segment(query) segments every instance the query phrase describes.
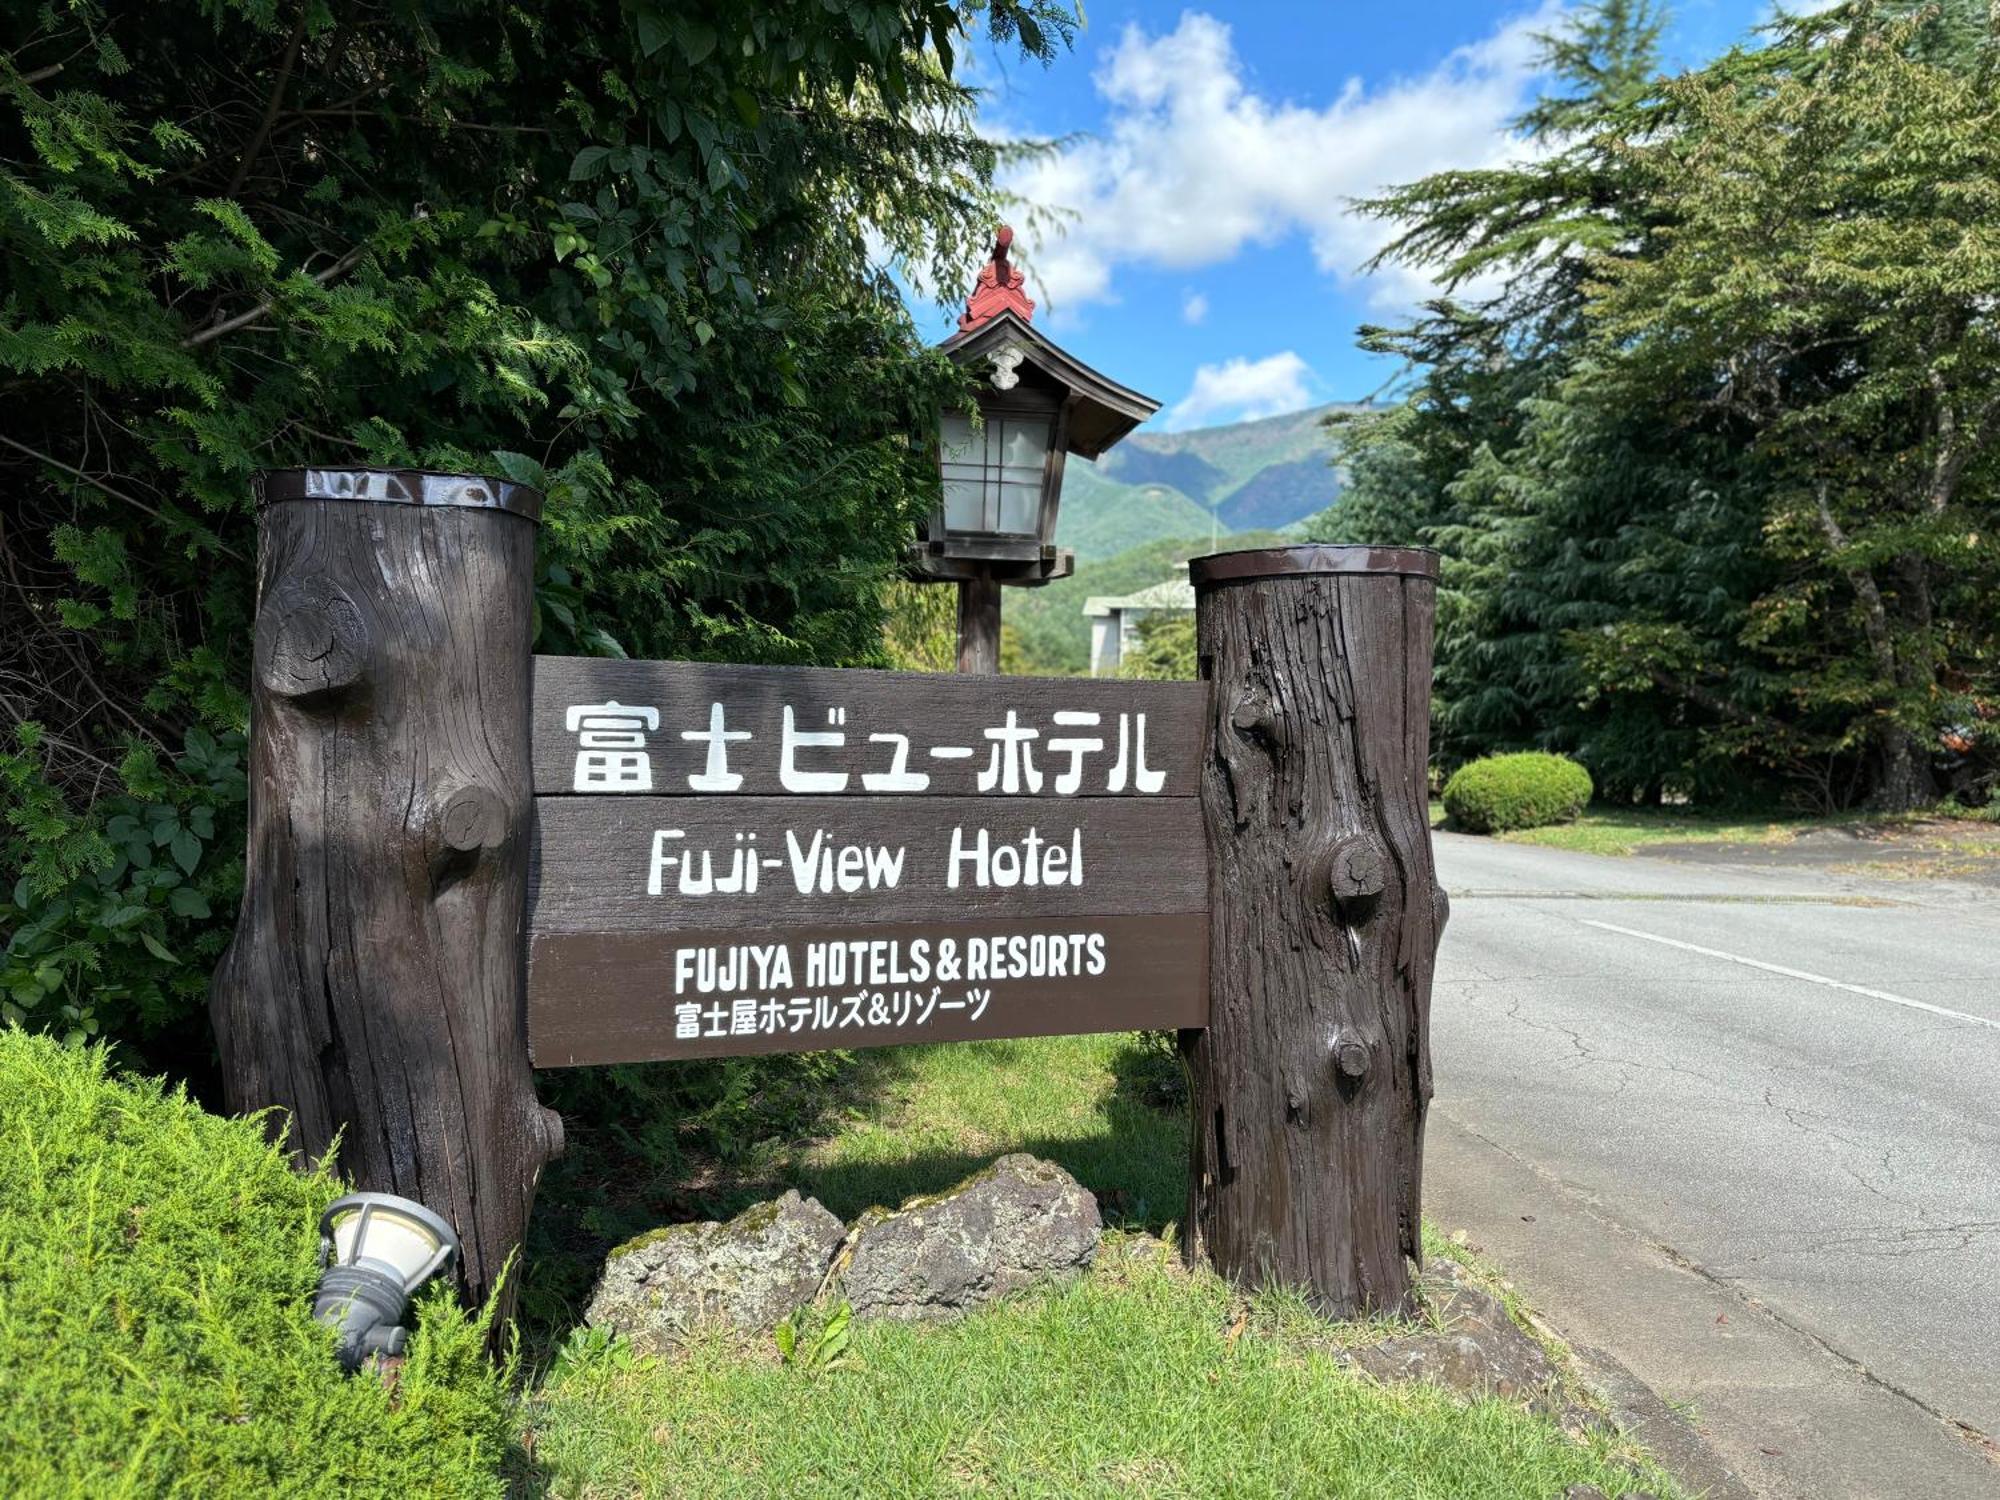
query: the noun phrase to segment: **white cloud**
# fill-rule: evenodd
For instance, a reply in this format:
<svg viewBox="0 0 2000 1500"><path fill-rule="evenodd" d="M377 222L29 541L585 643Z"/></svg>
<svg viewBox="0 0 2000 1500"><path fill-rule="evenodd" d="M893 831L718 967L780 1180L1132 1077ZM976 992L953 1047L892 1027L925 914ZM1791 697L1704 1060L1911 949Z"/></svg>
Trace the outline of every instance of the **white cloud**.
<svg viewBox="0 0 2000 1500"><path fill-rule="evenodd" d="M1210 307L1206 295L1195 291L1184 292L1182 304L1182 316L1184 321L1191 325L1200 324L1205 318Z"/></svg>
<svg viewBox="0 0 2000 1500"><path fill-rule="evenodd" d="M1287 350L1255 361L1236 356L1222 363L1199 365L1188 394L1168 412L1166 426L1171 429L1223 422L1251 420L1284 414L1313 404L1311 369L1296 352Z"/></svg>
<svg viewBox="0 0 2000 1500"><path fill-rule="evenodd" d="M1122 262L1176 270L1226 261L1247 246L1305 235L1322 272L1345 278L1392 234L1391 227L1358 216L1347 201L1443 168L1493 166L1526 150L1506 125L1530 99L1539 48L1533 37L1561 22L1560 0L1543 0L1538 8L1503 23L1481 41L1456 49L1425 75L1370 85L1351 77L1324 108L1264 98L1249 87L1226 24L1210 15L1187 11L1172 32L1154 36L1130 25L1094 78L1108 110L1102 131L1061 155L1032 164L1010 185L1031 201L1076 211L1067 232L1038 245L1026 262L1059 317L1091 301L1116 300L1116 269ZM1371 301L1405 306L1430 290L1421 276L1394 271L1374 277Z"/></svg>

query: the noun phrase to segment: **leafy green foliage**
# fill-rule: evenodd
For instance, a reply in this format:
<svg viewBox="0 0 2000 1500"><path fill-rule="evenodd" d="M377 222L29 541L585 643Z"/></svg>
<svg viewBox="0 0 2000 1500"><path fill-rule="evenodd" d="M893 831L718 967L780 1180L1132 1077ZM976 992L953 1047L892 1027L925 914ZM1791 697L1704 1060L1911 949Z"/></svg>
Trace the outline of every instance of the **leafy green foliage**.
<svg viewBox="0 0 2000 1500"><path fill-rule="evenodd" d="M1196 623L1192 613L1154 613L1141 620L1137 628L1137 643L1121 662L1119 675L1133 678L1191 680L1197 676Z"/></svg>
<svg viewBox="0 0 2000 1500"><path fill-rule="evenodd" d="M957 645L957 589L953 586L899 579L887 587L888 610L882 639L888 666L905 670L936 672L955 672Z"/></svg>
<svg viewBox="0 0 2000 1500"><path fill-rule="evenodd" d="M134 746L119 767L122 790L100 799L87 819L73 815L40 773L38 725L18 726L19 750L0 753L0 785L7 786L27 854L13 888L8 938L0 962L0 1021L57 1034L72 1045L103 1035L148 1040L173 1031L202 1002L208 972L220 955L241 883L241 852L223 843L222 831L232 829L244 795L243 736L233 731L217 736L198 724L186 730L182 753L164 767L149 746Z"/></svg>
<svg viewBox="0 0 2000 1500"><path fill-rule="evenodd" d="M1686 793L1707 804L1787 793L1818 806L1913 807L1947 794L1978 804L2000 783L2000 618L1989 604L2000 581L2000 356L1989 308L2000 285L1996 46L1983 8L1856 1L1776 26L1772 41L1673 80L1656 76L1657 11L1634 0L1598 0L1547 45L1558 89L1521 122L1547 151L1516 168L1441 174L1387 193L1371 207L1404 227L1382 257L1424 267L1452 286L1481 275L1503 286L1490 302L1439 301L1409 328L1365 330L1369 346L1406 357L1422 372L1400 411L1353 427L1347 442L1352 489L1313 529L1321 536L1428 541L1447 554L1439 634L1439 754L1448 766L1490 751L1534 747L1575 752L1620 800Z"/></svg>
<svg viewBox="0 0 2000 1500"><path fill-rule="evenodd" d="M850 1362L852 1305L843 1299L826 1311L811 1307L797 1309L780 1323L774 1331L774 1341L783 1364L809 1372L831 1370Z"/></svg>
<svg viewBox="0 0 2000 1500"><path fill-rule="evenodd" d="M1638 386L1675 392L1672 419L1732 431L1758 469L1760 542L1772 568L1766 587L1747 600L1730 644L1763 666L1767 681L1730 737L1749 753L1862 757L1878 805L1901 808L1935 800L1940 787L1932 761L1954 723L1976 724L1981 703L2000 686L2000 552L1991 529L2000 516L2000 335L1989 312L2000 278L2000 101L1987 48L1954 58L1928 10L1900 20L1876 6L1854 5L1838 21L1803 24L1782 45L1791 55L1762 77L1696 76L1672 84L1666 97L1687 128L1636 153L1641 192L1676 205L1678 220L1649 254L1609 261L1593 312L1603 342L1624 352L1605 380L1608 401ZM1645 671L1699 684L1716 655L1693 622L1675 619L1653 634L1609 638L1585 660L1595 683L1616 686ZM1999 736L1985 737L1988 766L2000 758Z"/></svg>
<svg viewBox="0 0 2000 1500"><path fill-rule="evenodd" d="M835 664L880 662L885 580L937 484L926 441L960 377L918 340L887 273L943 288L972 265L997 210L992 175L1005 150L972 129L972 94L951 75L975 28L1043 62L1067 44L1075 18L1049 0L773 0L757 5L620 0L497 9L481 0L401 0L371 8L244 0L10 6L0 21L0 361L8 415L0 456L10 506L0 537L0 705L5 707L0 889L14 899L6 973L9 1015L64 1035L107 1035L187 1075L208 1065L198 997L231 911L242 787L215 765L181 766L205 742L226 760L245 726L255 541L249 476L262 466L357 463L496 471L547 490L536 617L540 651Z"/></svg>
<svg viewBox="0 0 2000 1500"><path fill-rule="evenodd" d="M445 1287L420 1299L419 1324L393 1386L372 1374L347 1379L334 1357L332 1334L311 1319L319 1214L342 1187L325 1171L297 1172L254 1122L217 1119L157 1082L110 1077L102 1048L63 1048L54 1039L0 1029L0 1048L0 1336L0 1491L18 1496L142 1494L219 1496L497 1495L513 1419L507 1372L488 1363L486 1320L467 1317Z"/></svg>
<svg viewBox="0 0 2000 1500"><path fill-rule="evenodd" d="M1499 833L1570 821L1580 814L1593 795L1592 779L1583 766L1564 757L1540 752L1524 752L1485 758L1460 767L1447 781L1440 796L1455 827L1477 834Z"/></svg>

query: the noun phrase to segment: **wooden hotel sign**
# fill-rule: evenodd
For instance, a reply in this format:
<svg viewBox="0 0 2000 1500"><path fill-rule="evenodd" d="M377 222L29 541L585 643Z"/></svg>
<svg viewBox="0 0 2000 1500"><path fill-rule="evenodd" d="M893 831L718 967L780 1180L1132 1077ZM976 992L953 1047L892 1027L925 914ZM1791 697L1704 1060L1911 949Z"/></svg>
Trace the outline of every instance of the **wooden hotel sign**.
<svg viewBox="0 0 2000 1500"><path fill-rule="evenodd" d="M244 903L210 998L230 1108L264 1115L305 1159L334 1157L360 1188L412 1197L450 1220L462 1240L462 1289L474 1304L511 1295L501 1270L520 1247L542 1167L563 1150L562 1120L536 1098L532 1068L1140 1028L1178 1029L1191 1084L1185 1250L1247 1288L1286 1284L1334 1314L1404 1308L1417 1241L1431 967L1446 908L1432 867L1426 797L1435 556L1405 550L1308 545L1195 559L1200 683L1054 680L535 657L531 649L538 494L482 476L379 470L298 470L262 476Z"/></svg>
<svg viewBox="0 0 2000 1500"><path fill-rule="evenodd" d="M543 657L534 662L532 748L537 830L529 880L528 1032L536 1065L563 1066L978 1038L1202 1026L1207 1018L1207 858L1196 788L1206 693L1201 684L1047 680Z"/></svg>

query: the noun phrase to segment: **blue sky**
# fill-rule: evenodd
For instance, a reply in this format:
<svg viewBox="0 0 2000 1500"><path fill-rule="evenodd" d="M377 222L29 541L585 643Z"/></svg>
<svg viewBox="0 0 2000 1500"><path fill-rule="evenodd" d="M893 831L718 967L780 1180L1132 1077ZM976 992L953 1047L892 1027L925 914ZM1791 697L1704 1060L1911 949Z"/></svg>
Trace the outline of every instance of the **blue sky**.
<svg viewBox="0 0 2000 1500"><path fill-rule="evenodd" d="M1018 223L1039 326L1099 370L1162 401L1154 427L1204 426L1370 394L1395 372L1353 347L1357 326L1405 316L1428 288L1406 272L1362 277L1357 269L1387 231L1347 210L1345 199L1443 167L1498 163L1514 148L1504 126L1536 92L1534 33L1562 23L1559 0L1504 5L1457 0L1362 4L1354 0L1210 0L1205 6L1140 0L1090 0L1075 51L1046 69L987 51L976 59L972 79L986 90L981 119L996 135L1080 138L1058 159L1019 170L1010 184L1028 199L1072 216L1063 233ZM1664 41L1668 65L1698 64L1739 39L1768 14L1768 0L1681 0ZM922 305L918 319L934 339L950 332L953 313Z"/></svg>

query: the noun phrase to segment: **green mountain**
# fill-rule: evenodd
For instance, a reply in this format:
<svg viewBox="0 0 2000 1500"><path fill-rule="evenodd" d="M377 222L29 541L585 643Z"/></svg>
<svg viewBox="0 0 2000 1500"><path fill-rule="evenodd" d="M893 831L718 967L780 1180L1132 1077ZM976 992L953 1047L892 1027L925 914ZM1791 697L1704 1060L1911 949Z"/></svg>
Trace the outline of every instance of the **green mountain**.
<svg viewBox="0 0 2000 1500"><path fill-rule="evenodd" d="M1336 403L1264 420L1177 432L1140 432L1124 440L1095 464L1074 458L1066 465L1057 541L1075 550L1079 562L1109 558L1160 539L1205 537L1250 529L1280 529L1327 508L1339 492L1339 475L1333 464L1334 448L1322 420L1334 411L1366 411L1367 407Z"/></svg>
<svg viewBox="0 0 2000 1500"><path fill-rule="evenodd" d="M1211 551L1282 544L1287 539L1272 530L1226 534L1213 548L1205 534L1197 538L1157 538L1109 557L1078 563L1073 576L1036 588L1002 589L1003 620L1017 635L1029 670L1052 674L1080 673L1088 669L1090 625L1081 610L1089 596L1128 594L1172 577L1177 564Z"/></svg>
<svg viewBox="0 0 2000 1500"><path fill-rule="evenodd" d="M1058 544L1074 549L1079 561L1106 558L1162 538L1208 536L1212 525L1210 512L1178 489L1162 485L1121 483L1106 476L1099 465L1072 457L1065 466L1057 533ZM1113 449L1106 459L1115 458L1121 449Z"/></svg>

